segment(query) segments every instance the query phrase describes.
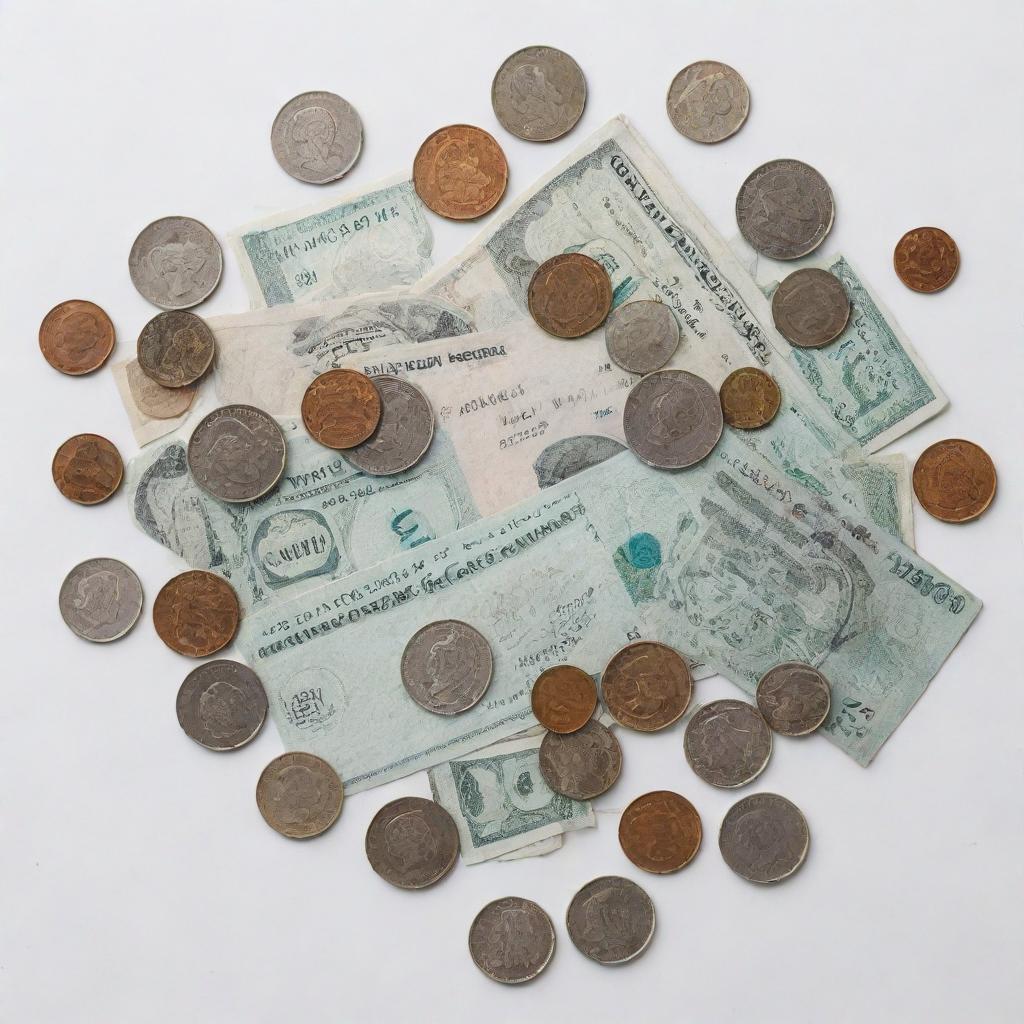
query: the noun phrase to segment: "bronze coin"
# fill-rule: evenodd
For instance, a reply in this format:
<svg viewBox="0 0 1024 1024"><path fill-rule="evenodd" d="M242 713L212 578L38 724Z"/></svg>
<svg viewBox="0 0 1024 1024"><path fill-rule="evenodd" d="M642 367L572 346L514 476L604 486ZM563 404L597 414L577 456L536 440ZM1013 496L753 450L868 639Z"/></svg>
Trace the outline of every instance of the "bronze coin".
<svg viewBox="0 0 1024 1024"><path fill-rule="evenodd" d="M208 656L224 648L232 641L240 621L240 606L234 590L229 583L213 573L192 569L174 577L165 584L157 596L153 606L153 619L156 632L168 647L183 655L199 658Z"/></svg>
<svg viewBox="0 0 1024 1024"><path fill-rule="evenodd" d="M561 339L576 339L592 331L606 320L612 306L612 286L608 273L600 263L582 253L572 252L555 256L541 264L533 275L528 288L528 306L533 319L546 332Z"/></svg>
<svg viewBox="0 0 1024 1024"><path fill-rule="evenodd" d="M375 431L380 421L382 408L381 398L376 386L369 377L352 369L331 369L317 376L306 389L301 405L301 416L308 432L318 442L332 449L349 449L367 440Z"/></svg>
<svg viewBox="0 0 1024 1024"><path fill-rule="evenodd" d="M155 382L165 388L177 388L192 385L204 375L213 361L216 346L214 333L202 318L186 310L164 310L147 322L140 333L137 344L137 362L142 371Z"/></svg>
<svg viewBox="0 0 1024 1024"><path fill-rule="evenodd" d="M693 679L685 659L674 649L659 642L639 641L622 648L609 661L602 675L602 693L607 710L620 724L639 731L650 732L662 729L678 720L686 710L692 695Z"/></svg>
<svg viewBox="0 0 1024 1024"><path fill-rule="evenodd" d="M55 485L66 498L79 504L88 505L98 504L108 499L118 488L123 478L124 468L122 458L113 443L99 435L87 433L71 437L58 448L52 460L52 474Z"/></svg>
<svg viewBox="0 0 1024 1024"><path fill-rule="evenodd" d="M43 319L39 332L39 343L43 356L52 367L68 375L82 375L96 370L106 361L114 347L115 335L114 326L104 310L92 302L77 299L63 302L54 307Z"/></svg>
<svg viewBox="0 0 1024 1024"><path fill-rule="evenodd" d="M730 426L742 429L754 429L762 427L769 423L779 411L782 398L780 388L772 376L759 368L742 367L729 374L722 384L719 392L724 421Z"/></svg>
<svg viewBox="0 0 1024 1024"><path fill-rule="evenodd" d="M581 729L590 720L597 705L597 691L592 677L580 668L568 664L554 666L543 671L535 682L532 690L531 699L533 714L547 730L560 734L569 734Z"/></svg>
<svg viewBox="0 0 1024 1024"><path fill-rule="evenodd" d="M988 508L994 498L997 485L997 474L992 460L982 448L972 442L961 439L947 439L935 443L924 451L915 464L912 477L914 490L921 504L928 513L939 520L950 523L963 523L977 518Z"/></svg>
<svg viewBox="0 0 1024 1024"><path fill-rule="evenodd" d="M505 191L508 178L508 164L504 153L497 141L487 132L475 126L458 124L444 127L436 131L425 140L416 154L413 167L413 181L416 192L427 207L439 215L456 220L470 220L483 216L497 205Z"/></svg>
<svg viewBox="0 0 1024 1024"><path fill-rule="evenodd" d="M622 813L618 831L620 844L627 857L638 867L651 873L665 874L680 870L692 860L699 848L702 836L701 818L690 801L675 792L662 790L644 794L630 803Z"/></svg>
<svg viewBox="0 0 1024 1024"><path fill-rule="evenodd" d="M902 282L911 289L923 293L933 293L946 287L955 277L959 267L959 250L953 238L943 230L935 227L920 227L907 232L896 245L893 258L895 271Z"/></svg>

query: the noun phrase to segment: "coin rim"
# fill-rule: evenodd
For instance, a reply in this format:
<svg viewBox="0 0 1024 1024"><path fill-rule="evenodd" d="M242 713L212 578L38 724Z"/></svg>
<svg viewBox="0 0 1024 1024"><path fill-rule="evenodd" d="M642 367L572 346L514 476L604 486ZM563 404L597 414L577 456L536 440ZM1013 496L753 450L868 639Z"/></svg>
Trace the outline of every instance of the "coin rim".
<svg viewBox="0 0 1024 1024"><path fill-rule="evenodd" d="M95 556L83 560L70 569L64 579L58 592L58 607L61 617L72 633L84 640L93 643L108 643L121 639L129 633L138 622L145 604L145 593L138 576L132 568L122 561L108 556ZM88 562L107 561L116 562L134 578L139 587L140 599L134 616L122 632L107 638L93 638L82 633L68 620L60 603L60 598L74 573Z"/></svg>
<svg viewBox="0 0 1024 1024"><path fill-rule="evenodd" d="M234 586L224 578L208 570L194 569L190 568L176 574L166 581L158 592L153 602L151 613L155 632L170 650L182 656L198 659L208 657L226 648L234 641L240 627L242 611L241 604ZM156 620L157 606L165 590L174 582L184 576L194 573L208 576L227 587L235 601L237 616L234 628L229 638L218 646L208 651L198 654L193 654L179 650L168 642L162 634Z"/></svg>
<svg viewBox="0 0 1024 1024"><path fill-rule="evenodd" d="M536 902L525 897L515 896L504 896L490 901L481 908L474 917L469 929L467 937L467 944L472 961L485 976L498 983L512 985L522 984L536 979L549 965L554 955L557 939L553 921L547 911ZM481 916L494 904L510 899L518 900L530 904L539 910L548 924L551 938L549 951L544 961L537 969L535 973L523 978L505 979L497 977L485 968L476 958L472 943L473 932Z"/></svg>
<svg viewBox="0 0 1024 1024"><path fill-rule="evenodd" d="M116 329L109 315L102 307L90 300L82 299L67 299L59 302L45 314L40 324L38 335L39 349L45 361L54 369L66 375L75 377L84 376L97 371L106 363L112 353L116 343ZM110 344L102 359L93 366L82 370L69 370L55 365L48 356L44 344L44 328L49 317L62 307L74 303L80 303L90 306L99 313L109 326L110 330Z"/></svg>
<svg viewBox="0 0 1024 1024"><path fill-rule="evenodd" d="M719 400L722 407L723 422L735 429L748 430L758 430L770 424L781 409L782 399L782 393L777 381L770 373L758 367L742 366L732 371L723 381L719 389ZM770 416L766 419L752 424L733 422L728 419L722 395L727 384L738 376L751 373L768 379L774 388L775 403Z"/></svg>
<svg viewBox="0 0 1024 1024"><path fill-rule="evenodd" d="M450 812L434 799L413 795L406 795L389 801L378 809L367 827L364 839L364 850L370 866L379 877L389 884L401 890L416 891L435 885L451 873L458 859L461 843L456 822ZM451 824L455 839L451 856L440 872L428 880L418 884L404 884L389 877L380 871L370 856L369 846L371 833L381 816L396 804L402 803L414 800L421 804L430 804L442 811L447 817Z"/></svg>
<svg viewBox="0 0 1024 1024"><path fill-rule="evenodd" d="M604 338L607 351L609 356L616 365L627 372L641 376L666 368L678 350L681 339L681 332L675 315L667 304L655 299L639 299L625 302L611 309L605 319L604 325ZM609 325L615 315L630 306L639 304L652 304L664 307L669 312L676 331L675 344L672 351L662 363L650 370L636 369L626 365L614 353L608 337Z"/></svg>
<svg viewBox="0 0 1024 1024"><path fill-rule="evenodd" d="M625 856L638 868L648 873L659 876L670 874L680 871L692 862L701 848L703 841L703 822L699 812L690 800L676 791L664 789L656 789L642 794L630 801L621 813L617 830L617 835L620 847ZM623 840L623 822L628 811L636 804L658 794L666 794L684 801L692 811L697 821L697 842L688 858L680 864L660 870L649 867L635 859Z"/></svg>
<svg viewBox="0 0 1024 1024"><path fill-rule="evenodd" d="M729 139L741 129L749 116L751 103L751 94L745 79L736 69L722 61L709 58L694 61L679 70L669 83L665 98L666 114L671 125L680 135L691 141L704 145L716 145ZM675 122L671 113L669 104L673 88L677 80L686 72L700 64L714 64L727 69L733 73L742 85L746 101L745 109L742 117L734 128L727 134L715 139L704 139L696 138L683 130Z"/></svg>
<svg viewBox="0 0 1024 1024"><path fill-rule="evenodd" d="M383 410L383 401L372 377L357 370L345 367L334 367L319 374L306 386L300 405L300 416L307 433L313 440L327 448L338 451L346 451L358 446L371 438L379 425ZM307 415L307 400L313 387L324 378L332 374L361 377L370 383L377 399L377 413L372 429L363 437L351 444L342 446L333 445L328 443L315 433L310 425Z"/></svg>
<svg viewBox="0 0 1024 1024"><path fill-rule="evenodd" d="M953 525L959 525L974 521L984 514L994 501L998 488L998 472L992 459L986 449L974 442L964 438L944 438L931 444L921 452L914 464L911 476L913 489L920 505L928 514L938 521ZM982 507L975 513L966 517L953 519L938 515L923 501L918 485L918 467L925 455L934 449L951 443L967 444L976 449L986 458L992 469L993 477L993 485L991 493Z"/></svg>
<svg viewBox="0 0 1024 1024"><path fill-rule="evenodd" d="M809 826L806 817L801 809L792 801L778 793L767 791L756 793L752 793L740 798L728 808L720 824L718 840L720 853L723 860L737 876L755 885L775 885L792 876L805 862L809 851L811 838ZM737 807L757 796L768 796L784 801L796 811L803 823L806 840L799 859L793 867L784 874L774 878L765 880L752 878L738 870L730 862L726 856L722 844L722 838L727 820Z"/></svg>
<svg viewBox="0 0 1024 1024"><path fill-rule="evenodd" d="M59 493L68 500L83 506L95 506L109 500L119 489L123 482L125 469L123 459L117 447L107 438L101 435L89 432L72 435L58 446L51 461L51 476ZM73 497L64 491L57 479L56 465L57 459L64 447L71 442L83 438L95 438L108 444L112 448L118 459L119 471L115 485L106 495L91 501Z"/></svg>
<svg viewBox="0 0 1024 1024"><path fill-rule="evenodd" d="M290 177L305 184L318 185L330 184L345 176L355 165L361 154L364 135L364 128L361 116L353 104L338 94L325 90L313 89L297 94L283 104L271 122L270 137L272 154L281 169ZM278 154L275 145L275 137L277 125L286 108L297 100L319 94L326 95L340 101L350 109L355 116L359 127L358 143L351 161L339 174L328 178L312 179L299 176L285 166Z"/></svg>
<svg viewBox="0 0 1024 1024"><path fill-rule="evenodd" d="M802 267L794 270L781 281L772 296L771 307L773 324L778 333L793 347L806 350L815 350L823 348L833 343L843 334L849 325L850 318L852 314L852 302L841 282L828 271L818 267ZM808 271L826 274L836 282L842 290L847 302L847 314L842 326L830 337L823 341L811 344L795 341L782 329L776 316L775 304L783 284L791 278Z"/></svg>
<svg viewBox="0 0 1024 1024"><path fill-rule="evenodd" d="M760 776L767 767L774 749L774 740L773 731L767 721L764 722L768 736L768 749L764 761L754 774L737 783L729 785L713 782L708 779L696 768L691 757L687 743L687 736L693 723L701 712L717 704L725 702L733 702L748 705L763 721L764 717L756 705L736 698L718 698L696 708L686 725L683 739L684 755L691 769L698 778L717 789L727 789L732 790L741 788Z"/></svg>
<svg viewBox="0 0 1024 1024"><path fill-rule="evenodd" d="M954 238L944 229L931 225L923 225L908 230L901 236L893 250L893 267L897 277L907 288L918 294L934 294L947 288L957 277L961 263L960 250ZM909 235L923 231L933 231L941 233L952 245L956 258L953 272L945 282L934 288L918 288L911 284L904 278L896 264L896 260L900 247Z"/></svg>
<svg viewBox="0 0 1024 1024"><path fill-rule="evenodd" d="M632 641L617 650L608 660L601 674L601 697L604 707L617 723L636 732L649 735L664 730L677 722L685 714L693 699L694 683L693 674L688 663L683 655L674 647L660 641L640 639L642 640ZM667 649L680 658L685 668L689 682L689 694L685 703L677 715L667 722L652 729L645 729L625 721L619 717L605 693L605 683L612 663L622 654L633 647L652 644Z"/></svg>
<svg viewBox="0 0 1024 1024"><path fill-rule="evenodd" d="M577 801L589 801L597 798L610 790L620 778L623 762L622 747L613 731L595 718L591 718L581 729L569 734L559 734L547 730L542 739L538 752L538 764L541 775L548 787L555 793ZM618 768L615 774L607 786L594 793L583 795L568 793L554 786L544 769L544 762L542 758L542 751L550 736L565 737L575 736L591 725L597 726L606 731L613 741L618 752Z"/></svg>
<svg viewBox="0 0 1024 1024"><path fill-rule="evenodd" d="M269 708L269 703L264 686L256 673L247 665L233 659L219 658L197 665L188 672L179 687L175 700L176 713L180 727L186 736L203 748L215 752L231 752L247 745L259 734L265 723ZM204 670L222 663L243 668L249 672L260 685L260 691L263 696L263 704L260 718L253 732L239 743L231 746L214 746L203 742L186 728L182 717L180 701L186 686L191 678Z"/></svg>
<svg viewBox="0 0 1024 1024"><path fill-rule="evenodd" d="M755 689L755 704L768 725L770 730L783 736L794 737L800 737L810 735L819 729L827 719L831 709L831 683L821 670L809 663L796 661L786 661L778 664L767 670L760 678ZM770 717L761 707L761 688L769 676L781 669L787 668L810 668L824 683L827 697L825 709L819 721L810 728L800 731L788 731L774 726Z"/></svg>
<svg viewBox="0 0 1024 1024"><path fill-rule="evenodd" d="M537 720L547 731L562 735L569 735L582 729L592 718L598 703L597 687L591 674L575 665L568 663L561 663L546 667L536 678L530 690L531 704L531 710ZM590 683L594 699L586 719L582 724L570 729L561 729L550 726L538 715L535 700L538 685L543 677L556 670L568 668L572 669L588 679Z"/></svg>
<svg viewBox="0 0 1024 1024"><path fill-rule="evenodd" d="M414 156L411 178L415 192L423 204L436 215L455 221L471 221L478 220L490 213L500 204L507 191L509 175L509 166L507 156L501 146L491 134L479 126L465 123L455 123L440 127L425 138ZM416 164L426 146L440 133L459 127L478 131L487 136L495 145L502 157L504 166L504 179L501 188L492 204L481 212L466 216L442 212L435 208L419 190L416 179Z"/></svg>
<svg viewBox="0 0 1024 1024"><path fill-rule="evenodd" d="M211 296L219 285L222 278L224 262L223 255L223 248L215 233L203 222L193 217L186 215L168 215L153 220L139 231L129 251L128 262L129 275L134 287L144 300L162 310L167 311L187 310L199 305ZM164 305L148 297L138 284L132 268L132 257L144 233L156 225L166 220L188 220L202 227L215 241L218 261L218 271L216 277L209 290L200 298L195 301L182 305Z"/></svg>
<svg viewBox="0 0 1024 1024"><path fill-rule="evenodd" d="M582 252L562 252L550 257L539 264L532 275L527 288L527 307L533 322L545 333L560 340L576 340L585 337L605 324L613 309L614 292L608 272L598 261ZM543 269L550 264L557 262L564 262L569 259L575 261L581 258L589 261L599 268L604 277L599 279L608 283L608 308L601 320L588 329L576 334L560 334L551 330L540 321L534 311L534 285Z"/></svg>
<svg viewBox="0 0 1024 1024"><path fill-rule="evenodd" d="M519 48L503 60L494 75L490 93L492 110L497 121L503 128L515 137L524 141L544 143L558 140L571 132L580 121L585 110L588 97L588 90L585 76L578 62L564 50L545 44L534 44ZM499 76L509 62L528 50L548 50L565 57L575 68L579 75L583 91L583 97L579 112L567 127L559 133L542 137L522 135L506 124L499 113L496 101L496 90Z"/></svg>
<svg viewBox="0 0 1024 1024"><path fill-rule="evenodd" d="M345 800L345 793L343 780L330 763L324 759L307 751L297 750L286 750L269 761L264 767L257 781L256 790L256 800L258 809L265 822L275 833L289 839L300 841L314 839L328 831L335 824L339 817ZM328 822L318 831L303 835L293 835L278 828L265 813L260 800L260 788L268 771L281 760L295 754L301 754L319 761L329 769L339 781L340 797L336 811Z"/></svg>
<svg viewBox="0 0 1024 1024"><path fill-rule="evenodd" d="M204 319L188 309L176 309L172 310L162 310L149 319L140 331L136 343L136 362L140 370L155 383L169 390L173 391L194 385L206 374L213 362L216 350L216 339L212 330ZM146 367L141 356L141 347L142 335L153 322L168 313L185 313L199 321L209 335L211 343L209 357L201 372L193 378L180 383L168 384L154 376Z"/></svg>
<svg viewBox="0 0 1024 1024"><path fill-rule="evenodd" d="M390 477L409 470L419 464L431 447L436 431L436 416L432 405L423 390L405 378L394 374L367 375L377 388L376 381L387 378L395 380L413 389L419 394L430 413L430 430L422 449L413 460L398 468L382 471L369 469L359 465L350 458L351 452L357 452L360 446L371 443L380 425L379 421L372 434L360 444L344 450L344 457L354 469L372 477ZM381 418L383 418L385 399L381 396Z"/></svg>
<svg viewBox="0 0 1024 1024"><path fill-rule="evenodd" d="M416 705L433 714L451 717L469 710L478 704L488 690L493 679L494 659L493 650L489 641L480 630L463 620L448 617L429 621L415 631L403 647L399 663L399 673L404 689ZM489 657L489 664L487 681L480 693L472 702L464 707L454 711L442 711L422 704L412 693L406 681L406 674L404 668L407 651L418 636L429 628L440 624L449 622L463 626L479 636L487 650Z"/></svg>
<svg viewBox="0 0 1024 1024"><path fill-rule="evenodd" d="M630 962L643 954L649 947L653 939L657 925L657 914L655 904L645 889L633 880L620 875L602 875L594 878L580 887L571 899L566 909L565 918L566 930L573 945L584 956L602 966L616 966ZM574 936L573 931L569 924L569 917L576 901L586 889L606 879L624 880L637 888L643 895L650 906L652 919L651 928L644 943L636 952L625 958L617 960L601 960L581 949Z"/></svg>

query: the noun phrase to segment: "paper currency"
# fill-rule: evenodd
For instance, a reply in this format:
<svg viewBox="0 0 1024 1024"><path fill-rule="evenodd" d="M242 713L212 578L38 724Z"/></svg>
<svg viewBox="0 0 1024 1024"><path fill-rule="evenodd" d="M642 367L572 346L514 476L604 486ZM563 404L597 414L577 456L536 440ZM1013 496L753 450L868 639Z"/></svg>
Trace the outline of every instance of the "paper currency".
<svg viewBox="0 0 1024 1024"><path fill-rule="evenodd" d="M564 837L561 833L514 850L495 859L500 862L506 862L540 856L545 856L563 847Z"/></svg>

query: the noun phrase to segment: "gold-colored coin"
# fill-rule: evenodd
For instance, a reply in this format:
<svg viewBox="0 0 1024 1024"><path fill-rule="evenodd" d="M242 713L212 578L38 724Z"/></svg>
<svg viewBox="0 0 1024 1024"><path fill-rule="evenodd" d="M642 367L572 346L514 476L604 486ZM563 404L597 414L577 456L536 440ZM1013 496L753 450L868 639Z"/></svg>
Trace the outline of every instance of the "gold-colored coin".
<svg viewBox="0 0 1024 1024"><path fill-rule="evenodd" d="M964 439L947 439L933 444L921 454L913 470L913 487L920 503L929 514L942 521L950 523L963 523L977 518L988 508L994 498L997 485L997 474L992 460L980 446Z"/></svg>
<svg viewBox="0 0 1024 1024"><path fill-rule="evenodd" d="M760 369L752 367L741 367L730 374L719 389L724 421L729 425L743 429L757 429L770 423L780 409L782 396L779 386L771 375Z"/></svg>

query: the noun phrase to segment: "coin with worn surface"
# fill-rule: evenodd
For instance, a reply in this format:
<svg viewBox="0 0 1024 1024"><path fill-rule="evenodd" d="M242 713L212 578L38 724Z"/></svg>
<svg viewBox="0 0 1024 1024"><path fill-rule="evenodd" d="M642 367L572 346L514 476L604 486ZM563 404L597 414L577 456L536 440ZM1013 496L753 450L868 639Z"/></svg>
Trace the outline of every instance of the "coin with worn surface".
<svg viewBox="0 0 1024 1024"><path fill-rule="evenodd" d="M952 237L941 229L934 227L920 227L905 233L897 244L893 255L894 268L901 281L910 289L923 293L934 293L946 287L957 274L960 261L958 248Z"/></svg>
<svg viewBox="0 0 1024 1024"><path fill-rule="evenodd" d="M214 333L199 316L185 310L173 310L159 313L142 328L137 343L137 364L147 376L163 387L173 389L193 384L203 376L213 361L215 346Z"/></svg>
<svg viewBox="0 0 1024 1024"><path fill-rule="evenodd" d="M118 639L129 632L138 620L143 604L142 586L137 576L124 562L109 558L93 558L80 563L69 572L60 589L58 602L61 615L68 627L81 638L95 642L107 642Z"/></svg>
<svg viewBox="0 0 1024 1024"><path fill-rule="evenodd" d="M582 728L572 733L563 735L549 731L543 738L539 751L539 766L544 780L553 791L576 800L589 800L607 791L619 777L622 764L621 748L616 738L606 726L592 719Z"/></svg>
<svg viewBox="0 0 1024 1024"><path fill-rule="evenodd" d="M170 419L183 415L191 406L195 399L198 389L196 384L173 388L163 387L144 373L136 358L125 363L125 376L132 401L142 415L155 419Z"/></svg>
<svg viewBox="0 0 1024 1024"><path fill-rule="evenodd" d="M529 981L538 976L552 959L555 945L555 931L550 918L542 908L532 901L519 897L506 897L487 904L476 916L469 931L469 951L474 962L483 973L493 980L507 984L516 984Z"/></svg>
<svg viewBox="0 0 1024 1024"><path fill-rule="evenodd" d="M344 797L343 783L329 763L314 755L303 752L290 752L278 756L265 767L258 781L256 793L257 804L261 814L268 825L280 834L293 839L312 838L324 832L334 824L340 814Z"/></svg>
<svg viewBox="0 0 1024 1024"><path fill-rule="evenodd" d="M211 231L199 221L189 217L171 216L152 222L136 237L129 255L129 271L133 284L143 297L162 309L186 309L203 301L214 291L222 275L223 258L220 244Z"/></svg>
<svg viewBox="0 0 1024 1024"><path fill-rule="evenodd" d="M663 790L647 793L637 798L628 805L621 815L618 832L620 845L628 858L638 867L650 873L665 874L679 870L688 864L696 854L701 843L702 829L700 816L689 800L675 792Z"/></svg>
<svg viewBox="0 0 1024 1024"><path fill-rule="evenodd" d="M317 376L306 389L301 404L302 419L310 435L321 444L334 449L347 449L366 441L377 427L381 417L382 403L376 386L370 378L360 372L349 369L331 369Z"/></svg>
<svg viewBox="0 0 1024 1024"><path fill-rule="evenodd" d="M528 308L535 322L547 333L562 339L575 339L587 334L605 321L611 308L612 290L610 278L604 267L594 259L578 252L559 254L547 260L537 268L528 287Z"/></svg>
<svg viewBox="0 0 1024 1024"><path fill-rule="evenodd" d="M360 153L363 133L362 122L355 108L340 96L324 91L313 91L298 95L287 102L276 115L271 130L272 150L279 165L291 176L306 183L323 184L339 179L354 165Z"/></svg>
<svg viewBox="0 0 1024 1024"><path fill-rule="evenodd" d="M233 640L240 618L240 606L234 590L228 582L210 572L199 570L190 570L175 576L162 587L153 604L153 619L156 632L167 646L178 653L193 657L205 657L222 649Z"/></svg>
<svg viewBox="0 0 1024 1024"><path fill-rule="evenodd" d="M817 348L829 344L845 331L851 312L851 303L841 282L828 271L815 268L802 268L787 276L779 285L772 298L772 310L775 326L790 343L801 348Z"/></svg>
<svg viewBox="0 0 1024 1024"><path fill-rule="evenodd" d="M381 375L370 378L379 396L381 404L380 419L374 432L367 441L345 450L344 458L356 468L370 475L390 475L405 471L418 463L429 449L434 434L434 416L429 401L418 387L403 379L388 375Z"/></svg>
<svg viewBox="0 0 1024 1024"><path fill-rule="evenodd" d="M794 159L777 159L756 168L742 184L736 199L736 218L740 231L753 248L763 255L780 260L795 259L806 255L819 246L831 229L834 218L834 201L830 187L822 175L810 165Z"/></svg>
<svg viewBox="0 0 1024 1024"><path fill-rule="evenodd" d="M481 217L496 206L504 193L508 178L508 164L504 153L497 141L487 132L475 126L456 124L439 129L426 139L415 156L413 168L413 183L417 193L426 206L434 212L449 219L466 220Z"/></svg>
<svg viewBox="0 0 1024 1024"><path fill-rule="evenodd" d="M655 928L655 908L648 894L637 883L619 876L601 876L586 884L573 897L566 914L566 925L571 941L581 953L600 964L609 965L626 963L644 952L652 940Z"/></svg>
<svg viewBox="0 0 1024 1024"><path fill-rule="evenodd" d="M692 676L684 657L667 645L652 641L637 641L619 650L609 661L601 677L602 693L607 710L620 724L639 731L652 732L665 728L679 719L685 711L691 698L693 686Z"/></svg>
<svg viewBox="0 0 1024 1024"><path fill-rule="evenodd" d="M237 749L252 740L263 726L268 711L268 701L261 681L251 669L235 661L221 659L202 664L188 674L179 689L176 701L177 717L182 730L194 741L211 750L226 751Z"/></svg>
<svg viewBox="0 0 1024 1024"><path fill-rule="evenodd" d="M115 330L110 318L102 308L88 300L76 300L62 302L49 311L42 321L39 331L39 346L44 357L51 366L67 375L84 375L97 369L106 361L113 349L115 341Z"/></svg>
<svg viewBox="0 0 1024 1024"><path fill-rule="evenodd" d="M803 662L786 662L773 667L760 679L756 691L757 706L769 726L780 734L788 736L802 736L813 732L823 724L829 713L831 691L829 682L819 670Z"/></svg>
<svg viewBox="0 0 1024 1024"><path fill-rule="evenodd" d="M675 316L666 304L655 300L638 300L621 305L609 314L605 327L605 341L610 356L617 365L630 372L643 375L659 369L670 360L679 345L679 328Z"/></svg>
<svg viewBox="0 0 1024 1024"><path fill-rule="evenodd" d="M448 619L429 623L417 631L407 643L401 657L400 672L404 687L415 702L427 710L442 715L458 714L473 706L482 698L490 683L493 666L491 649L485 637L471 626L458 620Z"/></svg>
<svg viewBox="0 0 1024 1024"><path fill-rule="evenodd" d="M566 135L582 116L587 94L585 78L578 64L565 52L549 46L529 46L514 53L503 62L493 80L491 98L495 115L504 128L514 135L527 141L551 141Z"/></svg>
<svg viewBox="0 0 1024 1024"><path fill-rule="evenodd" d="M743 798L730 808L722 823L719 836L719 847L726 864L735 872L749 881L764 884L778 882L790 876L804 863L809 847L809 829L803 814L792 802L776 794L758 793Z"/></svg>
<svg viewBox="0 0 1024 1024"><path fill-rule="evenodd" d="M216 498L229 502L252 501L266 494L276 486L284 470L286 455L286 444L282 430L273 417L261 410L247 405L229 405L214 410L202 419L193 431L187 446L187 463L193 478L202 489Z"/></svg>
<svg viewBox="0 0 1024 1024"><path fill-rule="evenodd" d="M961 523L971 521L981 515L993 501L997 486L997 476L993 462L984 449L970 441L961 439L946 439L931 445L919 457L914 467L912 479L915 493L924 509L935 518L948 523Z"/></svg>
<svg viewBox="0 0 1024 1024"><path fill-rule="evenodd" d="M767 425L779 411L782 399L781 390L773 377L763 370L753 367L741 367L729 374L723 382L719 394L724 420L730 426L742 429L756 429Z"/></svg>
<svg viewBox="0 0 1024 1024"><path fill-rule="evenodd" d="M459 837L456 825L449 812L432 800L418 797L404 797L389 802L379 810L370 823L365 838L366 855L374 871L389 883L403 889L421 889L436 883L453 868L459 853Z"/></svg>
<svg viewBox="0 0 1024 1024"><path fill-rule="evenodd" d="M106 501L118 488L123 478L124 468L122 458L113 443L99 435L87 433L71 437L58 448L52 461L52 475L55 485L66 498L79 504L91 505Z"/></svg>
<svg viewBox="0 0 1024 1024"><path fill-rule="evenodd" d="M539 675L532 688L531 699L533 713L541 725L552 732L563 734L571 733L583 727L590 720L597 705L597 692L593 678L586 672L572 665L565 664L549 667Z"/></svg>
<svg viewBox="0 0 1024 1024"><path fill-rule="evenodd" d="M748 117L750 101L749 91L743 78L731 67L718 61L704 60L689 65L677 74L670 85L666 102L669 119L677 131L692 140L703 143L717 143L736 133Z"/></svg>
<svg viewBox="0 0 1024 1024"><path fill-rule="evenodd" d="M698 709L687 724L684 737L684 749L687 760L696 774L710 784L724 788L734 788L747 784L760 774L767 765L772 749L771 731L758 709L745 701L730 699L712 701Z"/></svg>

